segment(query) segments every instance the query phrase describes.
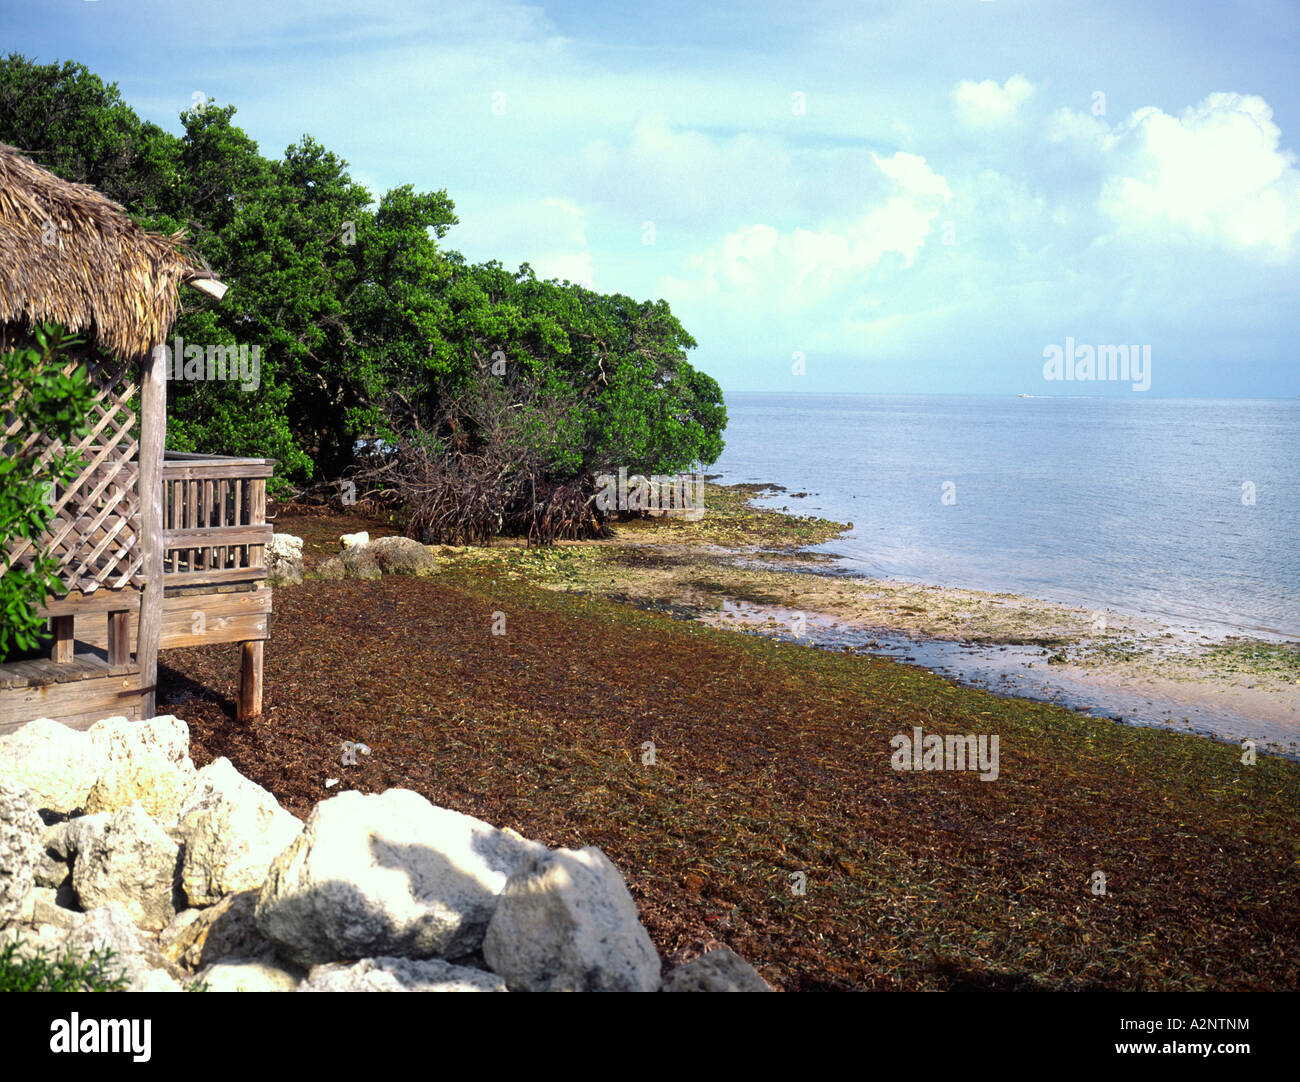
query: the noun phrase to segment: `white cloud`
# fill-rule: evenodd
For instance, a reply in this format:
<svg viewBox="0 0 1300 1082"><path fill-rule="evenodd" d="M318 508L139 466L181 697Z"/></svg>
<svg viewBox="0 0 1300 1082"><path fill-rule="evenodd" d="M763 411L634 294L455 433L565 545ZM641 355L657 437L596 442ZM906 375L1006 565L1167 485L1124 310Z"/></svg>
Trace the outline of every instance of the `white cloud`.
<svg viewBox="0 0 1300 1082"><path fill-rule="evenodd" d="M163 0L141 0L103 20L105 4L74 5L60 24L16 15L11 35L22 52L57 57L88 32L129 101L172 130L195 90L241 106L237 120L272 156L306 130L352 162L355 176L376 191L410 181L423 191L447 187L462 222L445 241L471 258L531 263L541 276L568 277L639 297L665 295L701 346L699 360L712 374L749 384L751 357L769 354L787 378L789 349L937 370L935 357L963 358L976 389L996 371L1041 371L1041 344L1073 329L1077 339L1153 341L1167 352L1221 356L1253 349L1290 365L1296 333L1292 257L1298 244L1294 131L1280 133L1262 100L1221 94L1183 112L1189 77L1266 92L1281 119L1296 112L1286 61L1297 23L1285 0L1256 19L1169 21L1169 15L1100 0L1076 20L1049 5L951 4L944 35L901 0L852 7L760 5L747 25L703 7L659 19L514 0L488 0L472 9L402 0L259 3L237 0L187 11ZM1097 87L1105 87L1115 118L1088 114ZM189 56L185 66L139 64L138 56ZM808 113L791 115L791 91L807 92ZM495 92L507 93L508 113L490 110ZM643 243L644 221L656 223L657 240Z"/></svg>
<svg viewBox="0 0 1300 1082"><path fill-rule="evenodd" d="M639 115L627 140L596 139L586 144L572 165L572 181L591 200L624 209L639 225L641 220L700 221L733 207L741 194L750 206L774 207L792 201L790 156L778 138L743 132L722 140L693 129L674 128L661 112Z"/></svg>
<svg viewBox="0 0 1300 1082"><path fill-rule="evenodd" d="M1021 106L1033 98L1035 87L1023 74L1013 74L1001 87L993 80L978 82L963 80L954 87L952 96L956 114L963 124L977 128L999 127L1016 118Z"/></svg>
<svg viewBox="0 0 1300 1082"><path fill-rule="evenodd" d="M528 261L539 278L561 278L596 289L593 258L588 244L586 215L577 203L569 199L551 196L538 199L521 201L483 211L458 207L459 225L454 233L452 246L460 248L472 259L496 258L509 268Z"/></svg>
<svg viewBox="0 0 1300 1082"><path fill-rule="evenodd" d="M871 155L877 171L889 182L890 193L841 230L797 228L784 233L767 224L746 225L725 235L718 244L688 260L686 278L670 277L663 284L671 298L703 290L729 306L764 310L802 310L826 303L828 296L861 286L865 276L893 254L904 268L912 266L942 206L952 197L947 182L919 156L898 152L887 158Z"/></svg>
<svg viewBox="0 0 1300 1082"><path fill-rule="evenodd" d="M1280 148L1281 135L1267 103L1258 96L1216 92L1175 118L1152 106L1137 110L1106 139L1104 146L1113 163L1100 195L1100 208L1121 230L1127 233L1190 236L1222 245L1284 257L1293 253L1300 230L1300 177L1294 152Z"/></svg>

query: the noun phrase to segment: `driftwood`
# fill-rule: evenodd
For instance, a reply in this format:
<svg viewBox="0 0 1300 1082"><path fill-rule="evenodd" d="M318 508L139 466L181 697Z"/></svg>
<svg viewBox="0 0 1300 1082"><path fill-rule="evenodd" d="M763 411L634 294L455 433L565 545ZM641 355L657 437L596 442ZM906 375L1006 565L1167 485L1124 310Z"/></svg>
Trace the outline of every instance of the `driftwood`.
<svg viewBox="0 0 1300 1082"><path fill-rule="evenodd" d="M526 381L503 379L481 370L460 388L444 388L437 414L423 422L414 410L404 411L409 421L396 443L379 443L353 479L361 495L400 504L407 519L406 534L427 543L461 544L486 543L503 532L525 535L530 544L548 544L558 540L607 535L603 516L594 506L594 486L586 476L556 481L553 477L552 442L570 414L571 402Z"/></svg>

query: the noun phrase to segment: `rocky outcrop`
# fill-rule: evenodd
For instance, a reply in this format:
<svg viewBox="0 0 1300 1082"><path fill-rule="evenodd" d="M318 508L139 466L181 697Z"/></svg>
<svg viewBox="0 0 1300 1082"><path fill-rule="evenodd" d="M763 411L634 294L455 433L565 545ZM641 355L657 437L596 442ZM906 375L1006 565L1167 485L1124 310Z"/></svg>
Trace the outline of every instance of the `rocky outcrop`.
<svg viewBox="0 0 1300 1082"><path fill-rule="evenodd" d="M185 723L169 715L140 723L108 718L83 734L45 723L16 734L36 790L6 775L0 783L0 943L17 942L19 957L110 949L131 990L251 990L360 991L653 990L660 986L661 964L620 873L598 849L556 850L398 789L375 795L345 792L319 803L304 825L224 758L194 771ZM671 991L764 990L759 974L728 950L705 955L671 973L663 988ZM71 781L46 768L61 756L68 762ZM85 815L83 808L103 802L104 810Z"/></svg>
<svg viewBox="0 0 1300 1082"><path fill-rule="evenodd" d="M66 931L71 929L74 919L80 914L72 908L75 904L75 897L70 893L65 897L53 888L36 887L31 891L23 908L21 920L27 923L37 925L51 925Z"/></svg>
<svg viewBox="0 0 1300 1082"><path fill-rule="evenodd" d="M132 722L122 718L113 718L98 722L89 729L88 736L96 752L98 775L87 795L84 807L86 812L116 811L138 801L149 815L164 821L174 820L193 784L195 771L189 756L188 726L174 716L161 716L142 722Z"/></svg>
<svg viewBox="0 0 1300 1082"><path fill-rule="evenodd" d="M346 578L363 579L377 579L383 574L398 574L424 577L439 572L440 564L430 547L410 538L395 536L383 537L371 542L366 532L353 535L345 535L341 540L344 547L341 553L322 562L316 572L325 579L338 580Z"/></svg>
<svg viewBox="0 0 1300 1082"><path fill-rule="evenodd" d="M306 982L297 990L311 992L344 991L484 992L508 991L505 981L494 974L449 963L440 959L421 960L393 957L364 959L352 965L330 964L313 967Z"/></svg>
<svg viewBox="0 0 1300 1082"><path fill-rule="evenodd" d="M16 783L0 779L0 920L8 919L20 913L24 902L35 886L35 870L42 853L41 836L43 825L30 790Z"/></svg>
<svg viewBox="0 0 1300 1082"><path fill-rule="evenodd" d="M331 581L341 581L347 577L341 558L335 556L327 559L318 564L315 571L320 578Z"/></svg>
<svg viewBox="0 0 1300 1082"><path fill-rule="evenodd" d="M161 930L175 913L173 898L180 848L160 825L150 818L138 801L110 815L75 857L72 876L73 888L82 907L88 909L116 903L142 928Z"/></svg>
<svg viewBox="0 0 1300 1082"><path fill-rule="evenodd" d="M332 557L322 562L318 568L318 572L324 579L339 580L346 578L361 579L379 579L382 573L368 546L359 546L346 549L340 556Z"/></svg>
<svg viewBox="0 0 1300 1082"><path fill-rule="evenodd" d="M75 730L47 718L39 718L10 734L0 737L0 776L29 790L39 810L62 814L68 814L83 809L88 795L99 775L99 755L87 733Z"/></svg>
<svg viewBox="0 0 1300 1082"><path fill-rule="evenodd" d="M503 892L486 935L483 952L489 967L504 977L512 991L655 991L660 985L660 961L619 872L598 848L588 847L579 851L563 849L539 854L513 874Z"/></svg>
<svg viewBox="0 0 1300 1082"><path fill-rule="evenodd" d="M85 957L97 950L111 950L113 955L105 969L111 976L123 971L129 983L128 991L180 991L186 974L170 964L143 938L127 912L119 906L107 905L78 916L61 944L63 950Z"/></svg>
<svg viewBox="0 0 1300 1082"><path fill-rule="evenodd" d="M101 771L115 762L128 762L139 759L161 761L193 779L195 769L190 758L189 727L183 720L171 715L163 715L142 721L130 721L122 717L113 717L96 722L87 731L87 736L98 751L97 766Z"/></svg>
<svg viewBox="0 0 1300 1082"><path fill-rule="evenodd" d="M303 978L303 970L283 964L271 959L260 960L254 959L231 958L222 960L204 969L197 975L195 983L208 992L278 992L298 990Z"/></svg>
<svg viewBox="0 0 1300 1082"><path fill-rule="evenodd" d="M368 546L359 546L344 551L339 558L343 566L345 577L357 579L378 579L382 573L374 554Z"/></svg>
<svg viewBox="0 0 1300 1082"><path fill-rule="evenodd" d="M78 852L85 848L91 838L99 832L110 817L110 812L102 812L59 821L45 828L42 833L42 842L50 855L70 865Z"/></svg>
<svg viewBox="0 0 1300 1082"><path fill-rule="evenodd" d="M366 547L383 573L425 576L436 574L439 568L439 562L428 547L411 538L394 536L377 539Z"/></svg>
<svg viewBox="0 0 1300 1082"><path fill-rule="evenodd" d="M255 919L257 891L248 891L226 897L214 905L203 909L188 909L179 914L163 931L160 937L160 949L168 959L191 970L197 970L225 959L267 959L275 956L275 946L258 931Z"/></svg>

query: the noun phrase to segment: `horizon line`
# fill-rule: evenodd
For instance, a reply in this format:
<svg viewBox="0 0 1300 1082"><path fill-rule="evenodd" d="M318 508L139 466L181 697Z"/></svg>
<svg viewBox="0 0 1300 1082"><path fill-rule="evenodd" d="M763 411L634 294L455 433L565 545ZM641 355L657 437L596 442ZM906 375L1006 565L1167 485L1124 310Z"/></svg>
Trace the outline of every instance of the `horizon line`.
<svg viewBox="0 0 1300 1082"><path fill-rule="evenodd" d="M1056 394L1029 394L1025 392L993 391L967 392L903 391L853 391L823 390L785 391L730 389L723 387L723 394L806 395L851 395L889 397L1022 397L1034 399L1088 400L1116 400L1137 398L1156 399L1166 401L1300 401L1300 391L1294 396L1285 394L1277 395L1244 394L1230 395L1154 395L1148 392L1119 392L1111 394L1078 395Z"/></svg>

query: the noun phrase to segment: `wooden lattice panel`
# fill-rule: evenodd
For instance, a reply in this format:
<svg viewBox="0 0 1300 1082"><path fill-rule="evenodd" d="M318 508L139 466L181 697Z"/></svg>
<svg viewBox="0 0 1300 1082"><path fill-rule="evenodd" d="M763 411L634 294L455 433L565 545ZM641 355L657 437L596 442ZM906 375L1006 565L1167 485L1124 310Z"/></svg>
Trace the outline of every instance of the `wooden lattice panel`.
<svg viewBox="0 0 1300 1082"><path fill-rule="evenodd" d="M4 565L30 567L38 549L56 558L58 574L68 588L90 593L101 588L143 587L138 470L138 416L131 404L137 390L129 363L109 367L92 361L86 367L98 392L88 415L89 432L71 448L79 455L77 475L71 484L56 486L53 493L54 517L49 531L35 544L19 540ZM9 413L3 441L21 453L39 452L39 463L46 466L65 448L41 432L21 432L22 424ZM81 362L73 362L63 369L67 375L76 369Z"/></svg>

